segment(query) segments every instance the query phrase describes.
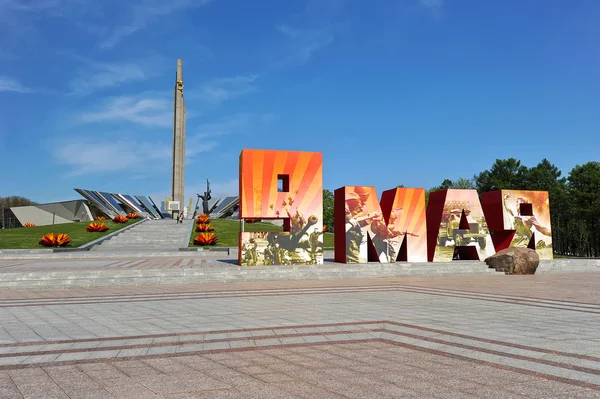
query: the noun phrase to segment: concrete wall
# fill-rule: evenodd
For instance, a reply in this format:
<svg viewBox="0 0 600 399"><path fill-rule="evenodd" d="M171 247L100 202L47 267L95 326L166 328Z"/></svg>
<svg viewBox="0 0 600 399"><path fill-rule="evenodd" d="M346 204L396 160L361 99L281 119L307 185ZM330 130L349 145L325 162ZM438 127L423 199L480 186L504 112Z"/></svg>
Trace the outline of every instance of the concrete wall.
<svg viewBox="0 0 600 399"><path fill-rule="evenodd" d="M29 222L33 222L38 226L42 226L55 224L70 223L75 220L86 221L94 220L89 208L84 200L69 201L53 203L28 206L14 207L10 208L19 221L22 225Z"/></svg>

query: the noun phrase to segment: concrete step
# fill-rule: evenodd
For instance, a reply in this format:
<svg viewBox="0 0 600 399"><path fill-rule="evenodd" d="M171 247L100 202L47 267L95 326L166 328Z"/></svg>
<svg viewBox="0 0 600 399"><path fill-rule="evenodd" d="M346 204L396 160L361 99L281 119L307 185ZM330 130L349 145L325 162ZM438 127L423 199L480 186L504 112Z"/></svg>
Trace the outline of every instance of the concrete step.
<svg viewBox="0 0 600 399"><path fill-rule="evenodd" d="M134 240L130 239L114 240L108 240L98 245L112 245L119 244L117 245L130 244L139 244L156 243L164 245L166 244L170 244L174 242L181 242L181 240L187 238L182 236L179 240L175 240L171 239L167 240L149 239L144 239Z"/></svg>
<svg viewBox="0 0 600 399"><path fill-rule="evenodd" d="M177 284L217 282L298 280L323 280L353 278L368 278L414 276L476 275L504 276L490 269L482 262L472 262L468 264L441 263L433 264L370 264L348 265L332 263L321 265L310 265L243 267L213 260L207 260L207 265L186 269L128 269L56 271L17 273L0 273L0 289L40 289L68 287L115 286L132 286L152 284Z"/></svg>
<svg viewBox="0 0 600 399"><path fill-rule="evenodd" d="M182 224L178 224L174 221L170 220L150 220L112 237L94 246L90 251L133 251L156 250L172 251L188 245L192 220L187 220Z"/></svg>

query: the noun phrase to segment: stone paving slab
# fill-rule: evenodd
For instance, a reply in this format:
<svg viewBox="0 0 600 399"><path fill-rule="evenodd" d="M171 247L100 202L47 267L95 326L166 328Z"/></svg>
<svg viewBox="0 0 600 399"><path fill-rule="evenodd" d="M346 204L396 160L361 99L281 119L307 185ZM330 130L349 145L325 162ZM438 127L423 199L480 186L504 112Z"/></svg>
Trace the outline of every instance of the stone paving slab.
<svg viewBox="0 0 600 399"><path fill-rule="evenodd" d="M418 277L366 280L216 284L136 288L135 294L119 287L40 292L29 296L23 291L0 295L0 397L28 397L158 397L329 397L600 397L600 302L597 289L600 273L577 273L569 275L514 276Z"/></svg>
<svg viewBox="0 0 600 399"><path fill-rule="evenodd" d="M406 276L398 278L318 280L217 283L158 285L97 287L62 289L28 290L0 290L0 300L17 300L67 298L85 298L96 297L105 299L129 297L138 298L150 297L158 295L239 291L249 292L280 289L335 288L362 287L389 285L417 288L456 290L469 293L500 294L506 296L529 297L545 299L597 304L600 304L600 290L596 290L600 283L600 273L581 273L573 274L566 273L526 276L509 276L499 279L487 275L447 276Z"/></svg>
<svg viewBox="0 0 600 399"><path fill-rule="evenodd" d="M0 395L9 398L39 397L80 398L296 398L395 398L399 397L414 398L538 398L542 397L563 398L597 398L598 390L574 385L552 378L545 378L534 373L499 368L494 365L423 351L385 341L364 341L366 342L326 343L238 351L234 350L173 357L132 359L128 360L0 370Z"/></svg>

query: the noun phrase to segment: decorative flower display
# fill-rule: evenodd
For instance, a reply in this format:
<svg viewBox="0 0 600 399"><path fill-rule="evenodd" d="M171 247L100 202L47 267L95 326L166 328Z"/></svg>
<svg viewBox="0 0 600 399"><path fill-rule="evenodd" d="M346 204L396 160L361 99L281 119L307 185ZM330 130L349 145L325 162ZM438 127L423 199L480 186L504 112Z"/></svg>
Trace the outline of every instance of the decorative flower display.
<svg viewBox="0 0 600 399"><path fill-rule="evenodd" d="M42 237L39 243L44 246L51 247L57 246L59 247L68 245L71 241L67 234L63 233L56 234L52 233L48 233Z"/></svg>
<svg viewBox="0 0 600 399"><path fill-rule="evenodd" d="M322 229L323 232L327 232L327 227L325 224L323 227L323 231Z"/></svg>
<svg viewBox="0 0 600 399"><path fill-rule="evenodd" d="M115 217L114 216L113 221L115 223L127 223L128 219L129 220L126 216L119 215Z"/></svg>
<svg viewBox="0 0 600 399"><path fill-rule="evenodd" d="M199 224L196 228L196 232L210 232L214 231L214 229L212 225L208 224Z"/></svg>
<svg viewBox="0 0 600 399"><path fill-rule="evenodd" d="M197 224L206 224L210 223L210 219L208 215L206 214L200 214L197 220Z"/></svg>
<svg viewBox="0 0 600 399"><path fill-rule="evenodd" d="M94 223L90 223L86 228L87 231L90 232L103 232L109 230L105 223L101 223L93 222Z"/></svg>
<svg viewBox="0 0 600 399"><path fill-rule="evenodd" d="M24 224L23 227L27 228L36 226L36 224L32 222L28 222Z"/></svg>
<svg viewBox="0 0 600 399"><path fill-rule="evenodd" d="M194 240L194 245L215 245L218 241L218 237L213 233L200 233Z"/></svg>
<svg viewBox="0 0 600 399"><path fill-rule="evenodd" d="M247 223L256 223L261 221L261 219L248 218L243 220Z"/></svg>
<svg viewBox="0 0 600 399"><path fill-rule="evenodd" d="M99 216L95 218L97 219L95 220L100 221L106 220L108 219L104 216Z"/></svg>
<svg viewBox="0 0 600 399"><path fill-rule="evenodd" d="M139 215L136 213L128 213L127 216L128 219L135 219L139 218Z"/></svg>

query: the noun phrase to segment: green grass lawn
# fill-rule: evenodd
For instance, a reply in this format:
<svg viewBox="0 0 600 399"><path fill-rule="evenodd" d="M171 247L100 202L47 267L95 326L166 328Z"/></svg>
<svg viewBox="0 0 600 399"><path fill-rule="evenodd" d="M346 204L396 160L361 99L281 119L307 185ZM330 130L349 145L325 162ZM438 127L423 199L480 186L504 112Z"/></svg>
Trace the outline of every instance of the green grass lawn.
<svg viewBox="0 0 600 399"><path fill-rule="evenodd" d="M218 247L238 247L238 234L240 231L240 222L235 220L217 219L213 219L210 224L214 227L216 236L220 239L216 245ZM260 222L256 223L245 223L245 232L258 232L262 231L273 232L278 232L283 231L282 227L266 222ZM324 249L333 249L333 242L334 238L332 233L324 233ZM195 232L196 225L195 223L190 237L189 246L192 247L196 247L193 243L194 238L200 233Z"/></svg>
<svg viewBox="0 0 600 399"><path fill-rule="evenodd" d="M87 232L86 227L92 222L77 222L44 226L39 226L27 228L17 228L0 230L0 249L26 249L49 248L39 244L40 239L46 234L51 232L56 234L61 233L65 233L72 239L71 243L65 248L75 248L97 239L141 220L137 219L135 220L130 220L126 223L120 224L109 221L100 221L106 224L109 230L105 232Z"/></svg>

